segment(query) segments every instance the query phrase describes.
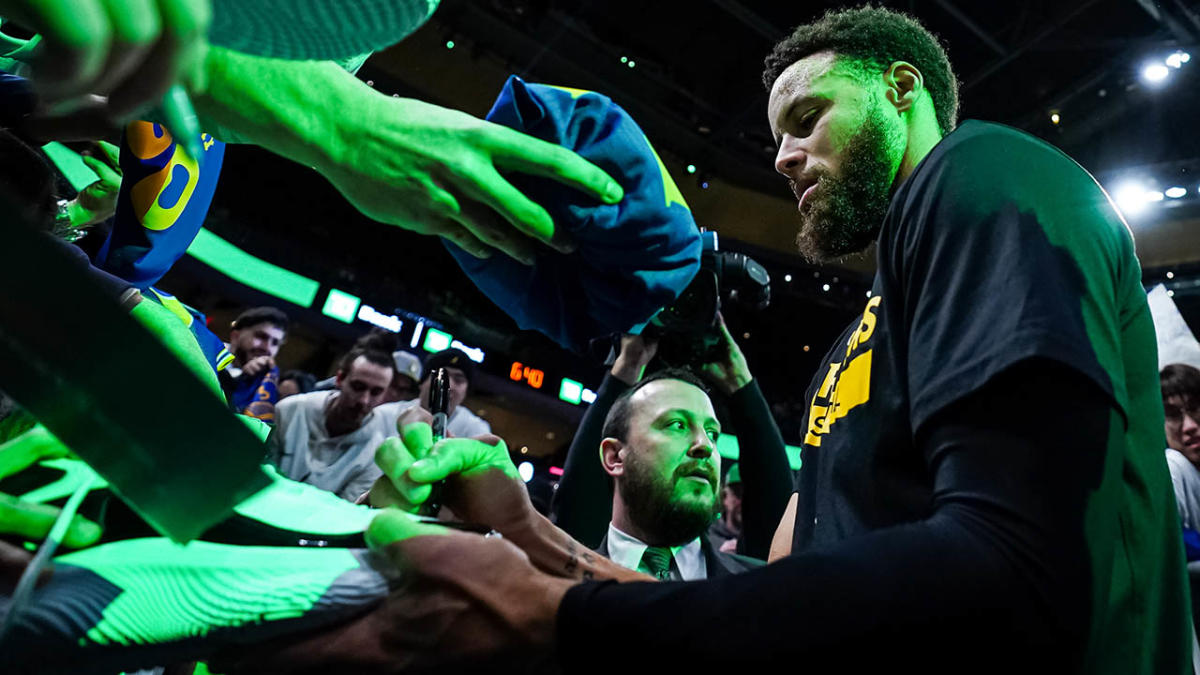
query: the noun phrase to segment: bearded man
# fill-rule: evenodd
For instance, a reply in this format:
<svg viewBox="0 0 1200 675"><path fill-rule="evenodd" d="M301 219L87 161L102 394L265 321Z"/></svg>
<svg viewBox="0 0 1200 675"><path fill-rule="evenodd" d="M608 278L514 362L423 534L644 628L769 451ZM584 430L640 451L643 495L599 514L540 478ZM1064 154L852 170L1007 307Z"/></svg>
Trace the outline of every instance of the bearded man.
<svg viewBox="0 0 1200 675"><path fill-rule="evenodd" d="M600 452L602 466L614 483L612 522L597 551L617 563L662 580L697 580L739 572L761 565L761 560L715 551L704 534L722 505L719 498L720 455L716 453L716 441L721 428L703 383L686 371L670 368L647 377L616 399L605 420Z"/></svg>
<svg viewBox="0 0 1200 675"><path fill-rule="evenodd" d="M798 201L801 251L830 260L876 244L877 274L863 313L832 346L811 384L800 474L766 567L736 575L687 583L639 583L588 555L523 501L506 453L463 444L435 449L405 472L385 471L401 487L451 477L445 503L463 518L495 527L503 541L418 524L392 509L378 516L369 531L371 544L404 566L407 584L376 616L391 634L431 638L392 646L391 662L428 666L501 659L509 667L552 660L566 672L611 672L610 644L635 657L638 671L877 672L884 669L936 673L1191 673L1192 634L1179 525L1162 448L1165 443L1154 334L1131 233L1093 178L1058 150L1018 130L978 121L956 125L958 86L938 39L906 14L868 7L829 13L780 42L766 61L769 124L778 144L776 168L790 180ZM463 626L431 637L422 626Z"/></svg>

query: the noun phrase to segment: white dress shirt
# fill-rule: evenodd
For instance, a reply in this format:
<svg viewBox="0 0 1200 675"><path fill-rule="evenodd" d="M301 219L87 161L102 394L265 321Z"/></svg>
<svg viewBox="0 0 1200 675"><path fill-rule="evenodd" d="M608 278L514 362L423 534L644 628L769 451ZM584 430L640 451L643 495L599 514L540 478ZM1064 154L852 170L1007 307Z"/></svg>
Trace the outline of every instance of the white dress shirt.
<svg viewBox="0 0 1200 675"><path fill-rule="evenodd" d="M608 531L607 544L610 559L624 567L645 573L650 573L641 562L648 545L634 537L620 530L610 522ZM684 545L670 547L674 565L684 581L707 579L707 568L699 537Z"/></svg>

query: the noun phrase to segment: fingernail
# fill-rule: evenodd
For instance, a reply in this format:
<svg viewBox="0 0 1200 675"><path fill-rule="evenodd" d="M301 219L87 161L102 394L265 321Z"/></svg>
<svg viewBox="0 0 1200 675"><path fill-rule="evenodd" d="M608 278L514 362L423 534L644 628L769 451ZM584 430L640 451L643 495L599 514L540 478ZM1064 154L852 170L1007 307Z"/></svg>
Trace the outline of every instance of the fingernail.
<svg viewBox="0 0 1200 675"><path fill-rule="evenodd" d="M611 182L608 186L605 193L604 199L606 203L613 204L619 203L623 199L624 193L623 189L617 182Z"/></svg>

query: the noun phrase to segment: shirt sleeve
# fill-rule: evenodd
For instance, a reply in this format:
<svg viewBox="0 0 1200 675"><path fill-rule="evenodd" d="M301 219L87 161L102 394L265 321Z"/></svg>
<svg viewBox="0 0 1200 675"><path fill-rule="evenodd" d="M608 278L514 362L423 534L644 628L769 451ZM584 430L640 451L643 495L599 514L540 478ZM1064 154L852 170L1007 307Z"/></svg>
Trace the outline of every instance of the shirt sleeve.
<svg viewBox="0 0 1200 675"><path fill-rule="evenodd" d="M856 669L921 664L922 672L953 672L970 662L975 672L1009 672L1020 664L1037 663L1048 672L1074 672L1081 656L1090 608L1087 553L1083 541L1083 518L1088 496L1099 480L1105 457L1093 449L1104 446L1113 410L1108 396L1080 374L1047 361L1032 361L1016 366L931 420L919 441L936 480L934 509L926 520L883 529L789 557L760 569L701 582L650 584L590 583L569 590L558 612L558 653L567 671L589 669L597 635L617 624L622 627L622 649L651 659L642 666L700 670L765 668L782 663L803 664L807 670L842 669L851 657ZM1021 425L1010 424L1028 405L1041 412ZM720 639L698 640L694 636L710 632Z"/></svg>
<svg viewBox="0 0 1200 675"><path fill-rule="evenodd" d="M738 542L738 553L765 560L778 523L784 512L792 490L793 477L785 450L785 444L756 379L729 396L728 404L729 412L739 437L739 465L744 488L743 499L743 530Z"/></svg>
<svg viewBox="0 0 1200 675"><path fill-rule="evenodd" d="M941 408L983 386L992 377L1021 360L1037 357L1061 363L1089 378L1124 411L1126 400L1121 382L1113 382L1109 372L1120 372L1121 329L1118 314L1133 258L1131 236L1093 179L1059 152L1032 141L1000 134L972 137L913 175L903 189L898 216L892 217L880 241L889 242L880 260L897 294L890 302L904 309L899 325L907 332L907 379L913 429L917 429Z"/></svg>

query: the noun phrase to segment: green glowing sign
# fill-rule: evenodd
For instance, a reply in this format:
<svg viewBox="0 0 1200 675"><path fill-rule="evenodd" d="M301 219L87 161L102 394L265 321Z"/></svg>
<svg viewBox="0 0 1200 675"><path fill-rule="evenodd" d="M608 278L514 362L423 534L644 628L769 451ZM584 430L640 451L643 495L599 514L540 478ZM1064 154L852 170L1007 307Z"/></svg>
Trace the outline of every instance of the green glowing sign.
<svg viewBox="0 0 1200 675"><path fill-rule="evenodd" d="M361 301L360 297L335 289L330 289L325 303L322 310L323 314L347 323L351 323L355 317Z"/></svg>
<svg viewBox="0 0 1200 675"><path fill-rule="evenodd" d="M717 443L717 450L722 458L730 460L738 460L740 453L739 443L737 437L731 434L722 433L718 438ZM801 466L801 448L789 445L785 445L785 449L791 469L795 470L799 470Z"/></svg>
<svg viewBox="0 0 1200 675"><path fill-rule="evenodd" d="M561 382L559 393L559 398L564 401L574 404L578 404L581 402L583 387L581 383L568 378L563 378Z"/></svg>
<svg viewBox="0 0 1200 675"><path fill-rule="evenodd" d="M274 265L249 254L206 229L201 229L186 252L198 260L242 284L306 308L312 305L319 289L319 282Z"/></svg>
<svg viewBox="0 0 1200 675"><path fill-rule="evenodd" d="M434 328L428 328L423 344L423 348L427 351L432 352L438 352L450 348L453 337L452 335Z"/></svg>

